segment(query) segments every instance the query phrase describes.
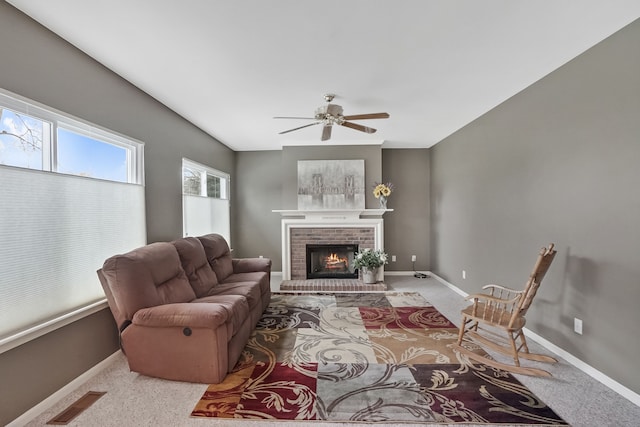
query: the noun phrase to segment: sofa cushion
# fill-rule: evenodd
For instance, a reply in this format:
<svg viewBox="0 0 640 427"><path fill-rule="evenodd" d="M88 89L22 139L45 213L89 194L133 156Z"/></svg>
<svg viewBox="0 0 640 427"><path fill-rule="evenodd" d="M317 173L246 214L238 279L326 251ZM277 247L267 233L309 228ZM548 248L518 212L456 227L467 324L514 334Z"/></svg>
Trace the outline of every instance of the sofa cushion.
<svg viewBox="0 0 640 427"><path fill-rule="evenodd" d="M197 297L202 297L208 294L211 288L218 284L217 277L207 259L205 251L200 240L194 237L187 237L171 242L175 247L179 255L182 266L193 289Z"/></svg>
<svg viewBox="0 0 640 427"><path fill-rule="evenodd" d="M224 237L218 234L210 234L198 237L204 248L207 259L217 277L219 282L223 282L227 277L233 273L233 267L230 249L227 242Z"/></svg>
<svg viewBox="0 0 640 427"><path fill-rule="evenodd" d="M255 282L235 282L233 283L220 283L210 291L210 295L240 295L246 298L250 312L257 310L261 312L261 291Z"/></svg>
<svg viewBox="0 0 640 427"><path fill-rule="evenodd" d="M250 282L255 282L260 289L260 292L263 294L268 291L270 291L270 285L269 274L265 272L259 271L253 271L255 272L239 273L235 273L229 276L225 281L225 283Z"/></svg>
<svg viewBox="0 0 640 427"><path fill-rule="evenodd" d="M249 316L249 306L246 298L239 295L215 295L196 299L192 303L209 303L218 306L226 311L227 317L228 339L230 340L238 332L242 325Z"/></svg>
<svg viewBox="0 0 640 427"><path fill-rule="evenodd" d="M217 276L221 277L221 281L223 281L227 278L233 273L232 264L232 259L230 254L223 256L218 258L213 261L212 267Z"/></svg>
<svg viewBox="0 0 640 427"><path fill-rule="evenodd" d="M116 255L106 260L102 268L102 273L111 290L118 309L126 319L131 320L135 312L142 308L152 307L165 304L191 302L196 296L183 269L176 249L172 244L165 242L156 242L120 255Z"/></svg>

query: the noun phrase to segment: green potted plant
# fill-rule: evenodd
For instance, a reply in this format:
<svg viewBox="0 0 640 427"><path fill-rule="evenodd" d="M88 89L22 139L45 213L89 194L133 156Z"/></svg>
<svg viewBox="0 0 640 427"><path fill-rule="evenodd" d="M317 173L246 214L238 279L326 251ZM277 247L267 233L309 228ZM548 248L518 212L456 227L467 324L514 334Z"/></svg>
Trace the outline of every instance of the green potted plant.
<svg viewBox="0 0 640 427"><path fill-rule="evenodd" d="M355 253L354 267L360 270L361 275L363 282L369 284L376 283L378 270L382 266L387 263L387 254L382 250L373 250L369 248L364 248Z"/></svg>

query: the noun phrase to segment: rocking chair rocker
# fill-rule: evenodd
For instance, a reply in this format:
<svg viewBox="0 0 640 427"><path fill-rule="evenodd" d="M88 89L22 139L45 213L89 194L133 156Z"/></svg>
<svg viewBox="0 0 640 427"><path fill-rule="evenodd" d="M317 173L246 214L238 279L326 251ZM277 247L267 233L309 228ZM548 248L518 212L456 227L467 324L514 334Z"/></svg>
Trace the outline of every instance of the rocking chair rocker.
<svg viewBox="0 0 640 427"><path fill-rule="evenodd" d="M550 373L542 369L520 366L520 358L541 362L556 363L557 360L549 356L530 353L528 348L523 330L526 322L525 315L535 296L542 280L555 256L554 244L550 244L548 248L542 248L539 254L533 270L523 290L518 291L494 284L484 286L483 289L488 289L490 294L479 294L469 295L466 299L473 300L473 304L462 311L462 324L460 328L457 345L454 345L455 349L472 359L493 367L520 374L551 377ZM514 365L503 363L475 353L461 346L465 335L498 352L513 357ZM491 329L480 328L479 323L490 328ZM501 333L508 335L505 340Z"/></svg>

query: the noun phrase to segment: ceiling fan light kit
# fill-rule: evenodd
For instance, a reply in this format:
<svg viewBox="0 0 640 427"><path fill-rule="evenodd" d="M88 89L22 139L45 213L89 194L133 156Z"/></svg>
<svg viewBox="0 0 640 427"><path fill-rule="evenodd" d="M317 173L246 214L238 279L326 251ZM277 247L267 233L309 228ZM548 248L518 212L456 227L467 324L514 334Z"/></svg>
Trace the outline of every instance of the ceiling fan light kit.
<svg viewBox="0 0 640 427"><path fill-rule="evenodd" d="M278 134L284 134L319 124L323 124L323 129L321 139L323 141L329 140L331 136L332 125L337 125L346 127L370 134L375 133L377 129L351 122L350 120L380 119L389 118L389 113L375 113L344 116L342 106L330 102L335 98L335 94L325 94L324 98L327 104L316 109L314 118L302 117L273 117L276 119L294 119L315 120L315 122L291 129L280 132Z"/></svg>

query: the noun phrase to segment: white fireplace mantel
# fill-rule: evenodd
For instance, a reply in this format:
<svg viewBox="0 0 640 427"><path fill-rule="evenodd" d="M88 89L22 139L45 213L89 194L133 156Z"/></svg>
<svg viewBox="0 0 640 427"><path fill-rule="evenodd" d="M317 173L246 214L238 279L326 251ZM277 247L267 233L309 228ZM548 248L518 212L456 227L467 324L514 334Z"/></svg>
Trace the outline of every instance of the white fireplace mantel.
<svg viewBox="0 0 640 427"><path fill-rule="evenodd" d="M273 210L274 213L279 213L282 217L282 266L283 280L289 280L291 277L291 250L290 243L291 229L299 227L303 228L307 227L312 228L351 227L369 227L374 230L375 244L374 249L384 249L384 242L383 215L387 212L392 212L394 209L350 209L326 210ZM380 276L381 278L383 273L381 268Z"/></svg>
<svg viewBox="0 0 640 427"><path fill-rule="evenodd" d="M313 220L338 220L336 221L358 219L368 217L381 217L384 213L393 211L393 209L338 209L334 210L326 209L321 210L273 210L272 212L281 214L282 218L301 218Z"/></svg>

